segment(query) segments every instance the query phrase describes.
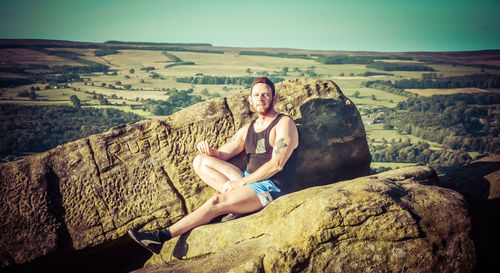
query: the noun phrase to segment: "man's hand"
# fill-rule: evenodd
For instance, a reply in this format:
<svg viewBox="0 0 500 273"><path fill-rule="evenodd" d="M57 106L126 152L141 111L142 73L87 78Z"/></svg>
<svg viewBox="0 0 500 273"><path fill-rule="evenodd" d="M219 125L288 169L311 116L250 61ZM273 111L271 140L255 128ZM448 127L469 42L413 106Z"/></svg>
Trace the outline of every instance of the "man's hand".
<svg viewBox="0 0 500 273"><path fill-rule="evenodd" d="M200 153L203 154L210 156L217 157L217 150L214 149L210 147L210 146L206 140L203 140L197 144L197 148Z"/></svg>

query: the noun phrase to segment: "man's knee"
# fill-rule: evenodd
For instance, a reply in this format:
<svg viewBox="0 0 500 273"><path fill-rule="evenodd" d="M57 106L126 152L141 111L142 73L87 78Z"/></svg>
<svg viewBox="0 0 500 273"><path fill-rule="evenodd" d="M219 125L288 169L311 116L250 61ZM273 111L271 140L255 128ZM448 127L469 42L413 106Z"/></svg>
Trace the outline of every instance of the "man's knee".
<svg viewBox="0 0 500 273"><path fill-rule="evenodd" d="M207 155L201 154L203 155L197 155L193 161L193 167L196 171L197 168L198 170L202 168L202 166L207 165L207 161L210 160L211 157Z"/></svg>
<svg viewBox="0 0 500 273"><path fill-rule="evenodd" d="M223 194L219 194L210 198L207 202L210 207L211 210L214 211L218 211L224 209L224 208L226 205L227 201L227 197Z"/></svg>
<svg viewBox="0 0 500 273"><path fill-rule="evenodd" d="M219 204L220 203L220 199L219 195L216 195L214 196L209 199L209 203L211 206L215 206Z"/></svg>

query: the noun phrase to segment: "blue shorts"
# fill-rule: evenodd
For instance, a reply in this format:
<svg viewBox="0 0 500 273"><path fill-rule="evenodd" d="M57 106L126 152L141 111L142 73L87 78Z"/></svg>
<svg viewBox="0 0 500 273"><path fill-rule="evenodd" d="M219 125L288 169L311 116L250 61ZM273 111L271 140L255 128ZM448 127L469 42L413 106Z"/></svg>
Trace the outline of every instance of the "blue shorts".
<svg viewBox="0 0 500 273"><path fill-rule="evenodd" d="M254 182L246 185L253 189L261 201L261 202L264 208L266 206L275 199L285 194L270 180L268 179L256 182ZM243 177L247 176L250 174L248 172L244 171L242 173Z"/></svg>

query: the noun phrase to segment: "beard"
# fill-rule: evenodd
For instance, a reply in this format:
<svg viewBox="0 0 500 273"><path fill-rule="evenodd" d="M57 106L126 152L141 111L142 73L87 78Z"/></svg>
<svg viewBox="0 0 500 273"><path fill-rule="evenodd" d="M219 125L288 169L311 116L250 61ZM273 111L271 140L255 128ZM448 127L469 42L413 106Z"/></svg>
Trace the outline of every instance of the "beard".
<svg viewBox="0 0 500 273"><path fill-rule="evenodd" d="M258 107L261 109L257 110L252 104L250 104L250 108L251 112L252 112L265 115L265 114L269 113L270 110L273 109L274 103L271 99L271 102L269 104Z"/></svg>

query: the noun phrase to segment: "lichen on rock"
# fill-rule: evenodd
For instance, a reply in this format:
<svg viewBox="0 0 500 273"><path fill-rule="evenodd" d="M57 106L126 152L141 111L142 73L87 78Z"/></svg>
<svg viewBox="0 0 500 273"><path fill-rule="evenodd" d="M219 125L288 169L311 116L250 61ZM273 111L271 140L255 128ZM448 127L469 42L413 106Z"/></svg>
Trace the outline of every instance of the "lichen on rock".
<svg viewBox="0 0 500 273"><path fill-rule="evenodd" d="M64 253L98 246L123 237L128 229L137 228L151 229L168 226L199 206L216 192L199 179L192 169L191 162L197 154L195 143L204 139L215 147L222 145L239 129L254 118L247 105L248 89L231 97L215 99L197 104L176 113L162 120L148 120L116 127L106 132L59 146L47 152L12 162L0 164L0 234L0 260L2 266L21 264L52 253ZM295 79L276 84L279 101L276 105L277 111L289 115L296 120L301 136L298 158L297 183L291 186L295 190L365 175L369 172L370 156L363 125L359 113L354 105L332 81L312 79Z"/></svg>
<svg viewBox="0 0 500 273"><path fill-rule="evenodd" d="M160 254L152 257L141 272L358 272L362 271L385 272L471 272L475 257L473 244L469 237L470 221L462 196L453 191L433 186L438 178L434 171L426 167L412 167L376 175L307 189L281 197L260 212L233 221L202 226L195 229L190 233L167 243Z"/></svg>

